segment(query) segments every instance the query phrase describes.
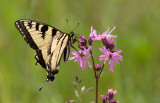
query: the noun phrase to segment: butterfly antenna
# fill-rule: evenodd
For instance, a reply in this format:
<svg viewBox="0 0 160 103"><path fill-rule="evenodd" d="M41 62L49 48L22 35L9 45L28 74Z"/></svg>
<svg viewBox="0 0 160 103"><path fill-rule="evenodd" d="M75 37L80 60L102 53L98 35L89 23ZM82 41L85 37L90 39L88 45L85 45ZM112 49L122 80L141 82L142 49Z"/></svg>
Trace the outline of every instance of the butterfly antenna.
<svg viewBox="0 0 160 103"><path fill-rule="evenodd" d="M78 24L72 31L72 32L79 26L79 22Z"/></svg>
<svg viewBox="0 0 160 103"><path fill-rule="evenodd" d="M69 30L70 32L70 29L68 23L68 19L66 19L67 25Z"/></svg>
<svg viewBox="0 0 160 103"><path fill-rule="evenodd" d="M40 92L47 81L48 83L47 79L47 77L44 83L39 89Z"/></svg>

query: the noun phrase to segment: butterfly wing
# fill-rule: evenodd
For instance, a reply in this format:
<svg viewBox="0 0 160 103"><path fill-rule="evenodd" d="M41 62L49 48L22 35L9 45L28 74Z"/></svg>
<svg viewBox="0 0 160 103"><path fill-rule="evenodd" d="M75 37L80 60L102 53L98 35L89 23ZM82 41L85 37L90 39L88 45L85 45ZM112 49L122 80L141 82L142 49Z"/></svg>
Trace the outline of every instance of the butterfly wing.
<svg viewBox="0 0 160 103"><path fill-rule="evenodd" d="M64 61L67 62L70 55L71 45L72 47L73 42L73 38L69 38L67 45L64 51Z"/></svg>
<svg viewBox="0 0 160 103"><path fill-rule="evenodd" d="M16 28L17 28L24 38L24 39L30 46L32 48L36 50L36 53L35 58L37 62L38 63L44 68L46 69L46 66L49 61L51 54L52 53L48 51L50 51L50 46L53 38L54 39L56 36L56 34L62 34L64 33L54 27L51 26L43 23L31 20L19 20L15 22L15 24Z"/></svg>
<svg viewBox="0 0 160 103"><path fill-rule="evenodd" d="M53 70L54 68L58 70L59 68L60 61L62 56L62 52L63 53L65 48L66 48L69 37L68 34L59 34L61 33L57 34L55 38L53 38L51 46L51 57L49 61L50 64L49 65L51 69L51 71L55 71Z"/></svg>
<svg viewBox="0 0 160 103"><path fill-rule="evenodd" d="M67 61L69 57L70 51L71 46L73 42L73 37L74 33L68 34L66 34L52 26L39 22L31 20L19 20L15 22L16 29L17 28L24 38L24 39L30 46L32 48L37 51L36 52L35 58L36 60L36 64L39 63L42 67L46 69L47 73L47 81L51 80L52 82L54 79L56 73L57 75L59 68L60 61L61 59L63 51L64 53L64 61Z"/></svg>

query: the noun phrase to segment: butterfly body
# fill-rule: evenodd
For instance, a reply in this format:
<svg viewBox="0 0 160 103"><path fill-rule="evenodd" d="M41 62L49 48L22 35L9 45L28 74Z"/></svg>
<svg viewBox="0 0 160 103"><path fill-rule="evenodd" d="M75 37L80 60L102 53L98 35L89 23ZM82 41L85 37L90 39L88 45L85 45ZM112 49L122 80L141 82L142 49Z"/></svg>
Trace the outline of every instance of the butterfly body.
<svg viewBox="0 0 160 103"><path fill-rule="evenodd" d="M69 57L71 47L74 41L74 34L72 31L70 34L64 33L56 28L52 26L39 22L31 20L19 20L15 22L16 29L17 28L24 38L24 39L29 45L29 46L35 50L36 50L35 58L36 62L36 64L40 64L47 72L47 77L46 81L53 81L55 77L59 70L60 61L63 53L64 55L64 61L67 61Z"/></svg>

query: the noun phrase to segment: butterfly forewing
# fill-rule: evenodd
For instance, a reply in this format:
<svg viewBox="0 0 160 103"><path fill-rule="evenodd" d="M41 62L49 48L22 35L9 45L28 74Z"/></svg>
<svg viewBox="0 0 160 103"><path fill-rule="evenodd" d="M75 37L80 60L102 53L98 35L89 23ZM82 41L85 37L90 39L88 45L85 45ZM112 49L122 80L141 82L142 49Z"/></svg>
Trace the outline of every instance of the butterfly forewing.
<svg viewBox="0 0 160 103"><path fill-rule="evenodd" d="M30 47L36 50L36 53L35 58L37 62L38 63L44 68L46 69L46 66L43 64L46 64L47 60L48 62L50 57L49 53L47 56L48 47L50 46L50 43L53 37L52 36L52 30L55 29L56 31L58 30L50 26L49 25L34 21L28 20L18 20L20 21L16 21L15 24L17 28L22 35L22 37L23 35L25 40L30 46Z"/></svg>
<svg viewBox="0 0 160 103"><path fill-rule="evenodd" d="M30 45L30 47L36 50L36 56L35 54L36 63L38 63L44 68L48 71L47 75L55 74L56 74L54 71L59 68L60 61L62 56L63 51L64 53L64 61L67 61L69 57L70 51L71 46L73 42L73 36L70 36L70 34L66 34L52 26L39 22L31 20L19 20L15 22L16 29L17 28L24 38L26 42ZM51 78L51 81L54 79L50 77L51 76L47 76L48 80Z"/></svg>

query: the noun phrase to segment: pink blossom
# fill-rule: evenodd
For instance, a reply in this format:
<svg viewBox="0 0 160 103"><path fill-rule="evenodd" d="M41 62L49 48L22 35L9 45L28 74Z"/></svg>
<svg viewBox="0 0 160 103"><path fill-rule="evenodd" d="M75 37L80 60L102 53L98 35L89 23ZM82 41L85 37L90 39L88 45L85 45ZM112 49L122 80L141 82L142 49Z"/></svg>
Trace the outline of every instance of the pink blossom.
<svg viewBox="0 0 160 103"><path fill-rule="evenodd" d="M79 38L79 40L78 41L82 44L80 45L84 45L83 46L87 44L87 42L84 37L85 36L80 35Z"/></svg>
<svg viewBox="0 0 160 103"><path fill-rule="evenodd" d="M99 38L97 34L97 32L94 28L93 30L93 27L91 27L90 39L93 41L96 40L100 39Z"/></svg>
<svg viewBox="0 0 160 103"><path fill-rule="evenodd" d="M94 29L93 28L92 26L91 29L90 37L92 41L97 40L101 40L105 38L109 40L117 37L117 35L111 35L111 32L117 27L115 26L109 33L109 28L108 26L108 30L101 35L102 34L97 35L97 31Z"/></svg>
<svg viewBox="0 0 160 103"><path fill-rule="evenodd" d="M90 54L87 53L91 50L92 47L90 45L88 49L84 48L82 49L84 50L76 51L71 51L71 52L74 56L69 58L69 60L71 60L75 59L75 61L73 62L79 61L77 62L81 64L80 65L82 68L83 69L81 70L86 69L86 62L88 62L89 67L92 68L92 67L87 59L88 58L90 57L88 56L89 57L85 57Z"/></svg>
<svg viewBox="0 0 160 103"><path fill-rule="evenodd" d="M99 59L100 61L103 60L104 60L104 65L107 59L108 60L109 59L110 70L108 71L113 72L114 62L114 60L117 64L121 64L120 63L118 60L122 61L122 57L119 53L123 52L121 51L123 50L114 51L110 52L110 50L107 50L104 46L102 50L102 48L99 48L102 53L104 53L104 55L101 55Z"/></svg>
<svg viewBox="0 0 160 103"><path fill-rule="evenodd" d="M95 70L98 71L102 70L101 69L101 68L100 64L96 64L95 66Z"/></svg>
<svg viewBox="0 0 160 103"><path fill-rule="evenodd" d="M105 38L109 40L117 37L117 35L110 35L112 31L117 27L115 26L109 33L109 28L108 26L108 30L101 35L98 35L99 40L103 40L101 39Z"/></svg>
<svg viewBox="0 0 160 103"><path fill-rule="evenodd" d="M117 91L115 90L114 92L113 89L110 89L108 91L107 97L109 99L109 101L113 101L113 102L111 102L111 103L115 103L114 101L116 100L113 99L114 96L115 95L117 94ZM110 102L109 102L110 103Z"/></svg>
<svg viewBox="0 0 160 103"><path fill-rule="evenodd" d="M113 100L114 96L114 95L118 94L117 93L116 89L114 92L113 89L109 89L108 92L107 96L106 96L103 94L102 93L101 98L103 102L104 103L118 103L118 101L114 99ZM107 101L108 101L109 102L107 102Z"/></svg>
<svg viewBox="0 0 160 103"><path fill-rule="evenodd" d="M107 101L107 97L103 94L102 93L101 98L103 102L104 103L108 102Z"/></svg>
<svg viewBox="0 0 160 103"><path fill-rule="evenodd" d="M117 93L116 89L114 92L112 88L108 90L108 94L111 94L116 95Z"/></svg>

